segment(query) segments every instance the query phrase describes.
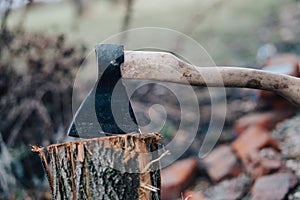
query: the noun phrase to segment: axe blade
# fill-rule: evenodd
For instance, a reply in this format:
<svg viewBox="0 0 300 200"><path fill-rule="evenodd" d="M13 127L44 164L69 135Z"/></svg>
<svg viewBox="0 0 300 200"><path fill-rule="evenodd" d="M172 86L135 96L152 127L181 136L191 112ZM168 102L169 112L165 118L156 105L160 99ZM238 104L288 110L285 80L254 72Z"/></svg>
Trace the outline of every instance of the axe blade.
<svg viewBox="0 0 300 200"><path fill-rule="evenodd" d="M68 131L69 136L85 138L95 137L99 137L103 136L103 133L107 135L116 134L122 134L134 132L138 132L139 131L136 119L125 88L122 82L120 66L124 61L124 50L122 45L110 44L98 44L96 47L96 53L98 69L98 78L96 83L77 111L75 115Z"/></svg>

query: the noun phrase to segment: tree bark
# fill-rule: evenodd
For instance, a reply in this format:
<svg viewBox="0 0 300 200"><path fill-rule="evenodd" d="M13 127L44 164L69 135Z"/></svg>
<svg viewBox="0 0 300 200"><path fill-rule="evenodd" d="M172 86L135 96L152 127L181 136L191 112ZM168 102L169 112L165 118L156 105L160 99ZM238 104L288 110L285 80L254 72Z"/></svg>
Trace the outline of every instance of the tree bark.
<svg viewBox="0 0 300 200"><path fill-rule="evenodd" d="M39 153L52 191L52 199L94 199L113 200L117 199L124 200L133 200L137 199L150 200L160 200L160 167L158 153L158 142L162 137L158 134L130 134L99 138L90 139L51 145L46 148L33 146L32 151Z"/></svg>

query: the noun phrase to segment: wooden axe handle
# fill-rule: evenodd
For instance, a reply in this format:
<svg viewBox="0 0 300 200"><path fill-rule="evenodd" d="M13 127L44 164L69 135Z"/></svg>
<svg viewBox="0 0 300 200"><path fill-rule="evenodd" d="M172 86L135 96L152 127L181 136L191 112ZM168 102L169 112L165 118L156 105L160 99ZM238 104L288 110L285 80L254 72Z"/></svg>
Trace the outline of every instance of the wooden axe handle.
<svg viewBox="0 0 300 200"><path fill-rule="evenodd" d="M293 77L288 75L274 73L267 71L237 67L222 66L214 67L216 66L200 67L194 66L184 61L169 53L161 52L131 51L125 51L125 60L121 67L121 73L123 78L128 79L135 79L150 80L170 82L212 87L239 87L259 89L275 92L288 99L295 104L300 105L300 78Z"/></svg>

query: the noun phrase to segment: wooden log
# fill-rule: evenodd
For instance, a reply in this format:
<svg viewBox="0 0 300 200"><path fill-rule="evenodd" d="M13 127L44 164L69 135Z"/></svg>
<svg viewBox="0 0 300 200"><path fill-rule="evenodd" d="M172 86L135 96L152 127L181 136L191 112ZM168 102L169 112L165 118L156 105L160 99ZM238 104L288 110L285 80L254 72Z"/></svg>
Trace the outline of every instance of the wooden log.
<svg viewBox="0 0 300 200"><path fill-rule="evenodd" d="M74 200L78 199L129 200L141 199L146 200L160 200L160 167L159 160L163 155L159 157L157 151L159 147L158 141L162 138L160 134L136 134L130 134L107 137L89 139L72 142L51 145L46 148L33 146L32 150L38 153L41 158L52 192L52 199L70 199Z"/></svg>

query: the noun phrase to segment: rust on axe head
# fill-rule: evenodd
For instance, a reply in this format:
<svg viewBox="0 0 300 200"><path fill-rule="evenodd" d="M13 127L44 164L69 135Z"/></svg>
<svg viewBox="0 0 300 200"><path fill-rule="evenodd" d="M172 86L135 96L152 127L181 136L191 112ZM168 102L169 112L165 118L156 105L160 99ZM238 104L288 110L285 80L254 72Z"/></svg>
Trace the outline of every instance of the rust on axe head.
<svg viewBox="0 0 300 200"><path fill-rule="evenodd" d="M122 83L120 66L124 61L124 49L122 45L108 44L98 44L96 47L96 53L98 68L98 78L96 83L93 88L83 102L76 113L69 129L68 134L69 136L86 138L91 137L97 137L101 136L101 133L110 134L121 134L133 132L138 132L138 126L125 88Z"/></svg>

